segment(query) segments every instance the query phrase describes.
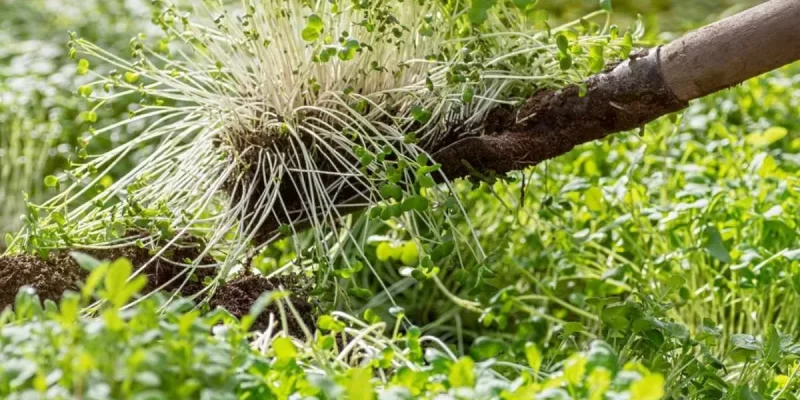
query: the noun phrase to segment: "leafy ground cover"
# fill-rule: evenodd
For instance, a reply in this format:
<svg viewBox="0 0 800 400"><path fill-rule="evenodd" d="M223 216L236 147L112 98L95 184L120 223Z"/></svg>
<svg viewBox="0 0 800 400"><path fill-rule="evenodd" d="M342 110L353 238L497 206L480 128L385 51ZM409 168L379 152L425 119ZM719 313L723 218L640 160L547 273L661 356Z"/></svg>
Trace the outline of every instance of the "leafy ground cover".
<svg viewBox="0 0 800 400"><path fill-rule="evenodd" d="M348 220L343 229L364 242L341 241L333 254L343 255L326 264L303 253L320 240L304 233L272 242L246 259L226 260L225 249L204 253L197 239L180 242L189 249L182 252L145 238L165 226L157 224L160 215L141 210L130 219L146 231L122 231L137 241L73 244L89 257L27 243L1 258L0 394L4 398L162 399L167 398L368 398L711 399L792 399L798 397L798 309L800 254L798 199L800 159L800 71L794 65L695 103L687 111L650 124L642 130L581 147L560 158L502 180L491 177L455 182L453 192L464 211L452 211L447 229L432 236L391 215L392 199ZM111 180L124 175L148 149L140 151ZM121 112L99 108L112 122ZM71 124L86 104L77 102ZM126 50L129 43L104 45ZM376 218L381 223L364 223L364 216ZM105 224L117 236L118 225ZM21 247L36 254L21 256ZM459 240L463 231L473 239ZM453 208L445 199L439 207Z"/></svg>
<svg viewBox="0 0 800 400"><path fill-rule="evenodd" d="M324 398L420 398L446 394L466 398L529 398L535 395L545 398L601 398L605 395L632 393L637 399L656 396L664 378L633 362L620 367L612 348L601 341L593 342L589 351L572 354L559 374L539 374L543 358L534 345L525 350L529 368L522 378L512 381L494 371L490 362L477 363L468 357L455 358L447 347L425 346L424 341L435 340L414 329L389 336L380 331L386 327L380 323L367 330L359 327L360 321L337 321L332 317L322 318L314 340L283 335L273 324L254 338L248 334L261 311L272 303L285 304L287 292L266 292L252 306L248 314L238 318L222 309L203 314L189 301L166 302L164 296L153 296L131 307L122 307L147 283L143 275L128 281L134 268L128 260L102 263L83 257L84 268L92 269L80 293L71 292L57 304L48 300L43 305L33 291L23 291L16 297L13 311L7 308L0 319L0 358L3 362L1 394L10 399L38 398L139 399L188 398L222 399L307 397ZM294 307L280 307L280 318L302 318ZM81 308L92 307L99 317L89 319L81 317ZM106 300L101 306L90 306L95 299Z"/></svg>

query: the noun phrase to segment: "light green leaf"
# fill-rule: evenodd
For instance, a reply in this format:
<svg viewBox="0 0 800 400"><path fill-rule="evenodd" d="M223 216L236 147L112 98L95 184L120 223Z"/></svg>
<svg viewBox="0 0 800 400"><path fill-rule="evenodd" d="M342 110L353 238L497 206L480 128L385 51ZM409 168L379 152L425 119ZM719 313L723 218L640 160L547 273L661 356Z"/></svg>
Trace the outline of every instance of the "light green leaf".
<svg viewBox="0 0 800 400"><path fill-rule="evenodd" d="M535 374L538 374L541 368L542 360L542 355L537 346L533 343L526 343L525 347L525 351L526 357L529 367L533 370Z"/></svg>
<svg viewBox="0 0 800 400"><path fill-rule="evenodd" d="M88 85L83 85L85 86L80 86L78 90L79 95L83 97L89 97L93 93L93 89L92 86Z"/></svg>
<svg viewBox="0 0 800 400"><path fill-rule="evenodd" d="M351 368L347 373L346 379L343 385L347 394L346 398L353 400L371 400L375 398L374 388L371 380L373 375L371 368Z"/></svg>
<svg viewBox="0 0 800 400"><path fill-rule="evenodd" d="M124 305L130 300L146 286L147 282L147 277L143 275L137 275L132 279L127 282L116 296L115 301L120 305Z"/></svg>
<svg viewBox="0 0 800 400"><path fill-rule="evenodd" d="M279 337L272 342L272 347L275 353L276 357L280 360L284 361L288 361L297 358L297 349L291 339L284 337Z"/></svg>
<svg viewBox="0 0 800 400"><path fill-rule="evenodd" d="M49 216L55 223L62 226L66 223L66 219L63 214L57 211L53 211Z"/></svg>
<svg viewBox="0 0 800 400"><path fill-rule="evenodd" d="M663 398L664 394L664 377L659 374L650 374L645 376L640 380L631 384L630 391L630 400L659 400Z"/></svg>
<svg viewBox="0 0 800 400"><path fill-rule="evenodd" d="M565 361L563 373L566 380L572 385L576 385L583 380L586 372L586 368L588 361L586 357L583 354L577 353L571 356Z"/></svg>
<svg viewBox="0 0 800 400"><path fill-rule="evenodd" d="M633 47L633 37L631 33L627 32L624 36L621 45L620 53L622 59L627 59L630 55L632 51Z"/></svg>
<svg viewBox="0 0 800 400"><path fill-rule="evenodd" d="M417 121L423 124L427 123L430 119L432 115L430 111L420 106L413 106L411 109L411 116Z"/></svg>
<svg viewBox="0 0 800 400"><path fill-rule="evenodd" d="M66 219L62 213L57 211L54 211L49 215L52 220L57 224L62 226L66 223Z"/></svg>
<svg viewBox="0 0 800 400"><path fill-rule="evenodd" d="M93 123L97 121L97 114L93 111L85 111L80 114L80 117L83 121Z"/></svg>
<svg viewBox="0 0 800 400"><path fill-rule="evenodd" d="M345 326L342 322L335 320L332 316L328 315L323 315L318 318L317 322L317 326L320 330L337 332L341 332Z"/></svg>
<svg viewBox="0 0 800 400"><path fill-rule="evenodd" d="M475 386L475 372L474 370L475 366L473 360L468 357L463 357L450 367L449 376L448 374L450 386L454 388L466 387L470 388Z"/></svg>
<svg viewBox="0 0 800 400"><path fill-rule="evenodd" d="M352 60L355 56L357 51L360 47L360 43L356 40L350 38L345 44L342 49L339 50L338 54L338 58L343 61Z"/></svg>
<svg viewBox="0 0 800 400"><path fill-rule="evenodd" d="M125 300L122 299L123 289L132 272L132 264L128 259L122 258L113 262L109 267L104 280L105 296L107 300L111 301L113 305L119 307L123 305Z"/></svg>
<svg viewBox="0 0 800 400"><path fill-rule="evenodd" d="M127 83L132 84L136 83L139 79L140 75L137 73L131 71L127 71L124 75L124 79Z"/></svg>
<svg viewBox="0 0 800 400"><path fill-rule="evenodd" d="M604 47L601 45L594 45L590 47L589 55L589 59L590 63L589 67L592 73L598 73L602 71L605 67L605 60L603 51Z"/></svg>
<svg viewBox="0 0 800 400"><path fill-rule="evenodd" d="M435 186L435 182L433 178L432 177L428 175L424 175L417 178L420 187L425 188L430 188Z"/></svg>
<svg viewBox="0 0 800 400"><path fill-rule="evenodd" d="M757 171L758 175L765 178L775 175L779 168L777 163L774 158L770 155L766 155L761 161L760 166Z"/></svg>
<svg viewBox="0 0 800 400"><path fill-rule="evenodd" d="M705 229L706 241L706 248L712 256L723 263L727 263L731 262L731 257L723 242L720 232L714 226L710 226Z"/></svg>
<svg viewBox="0 0 800 400"><path fill-rule="evenodd" d="M466 88L462 94L462 101L467 104L471 103L474 97L474 90L471 88Z"/></svg>
<svg viewBox="0 0 800 400"><path fill-rule="evenodd" d="M46 187L57 187L59 183L59 181L58 177L52 175L48 175L50 176L45 177L44 182Z"/></svg>
<svg viewBox="0 0 800 400"><path fill-rule="evenodd" d="M320 33L314 30L307 27L301 31L301 35L302 39L308 42L310 42L314 41L318 39L320 35Z"/></svg>
<svg viewBox="0 0 800 400"><path fill-rule="evenodd" d="M593 211L598 212L603 210L603 199L604 199L602 191L599 187L595 186L588 189L584 194L584 202L589 210Z"/></svg>
<svg viewBox="0 0 800 400"><path fill-rule="evenodd" d="M385 199L393 199L397 201L402 201L403 197L403 193L402 188L398 185L393 183L389 183L381 186L380 191L381 196Z"/></svg>
<svg viewBox="0 0 800 400"><path fill-rule="evenodd" d="M323 28L323 23L321 18L317 14L313 14L308 17L308 21L306 27L302 30L301 35L303 39L308 42L316 41L321 35Z"/></svg>
<svg viewBox="0 0 800 400"><path fill-rule="evenodd" d="M78 63L77 70L77 74L80 75L84 75L88 73L90 66L90 64L88 60L84 59L80 59Z"/></svg>
<svg viewBox="0 0 800 400"><path fill-rule="evenodd" d="M377 245L376 250L376 256L379 261L384 261L384 262L389 260L393 257L394 251L391 245L387 242L382 242Z"/></svg>
<svg viewBox="0 0 800 400"><path fill-rule="evenodd" d="M426 210L429 206L429 200L421 195L415 195L404 199L402 205L404 211L417 211L421 212Z"/></svg>
<svg viewBox="0 0 800 400"><path fill-rule="evenodd" d="M746 138L746 142L751 145L758 147L766 147L782 139L788 135L788 129L781 127L772 127L762 132L756 132L749 134Z"/></svg>
<svg viewBox="0 0 800 400"><path fill-rule="evenodd" d="M414 241L408 241L402 246L401 251L401 261L404 265L411 266L416 265L419 261L419 252L418 247Z"/></svg>

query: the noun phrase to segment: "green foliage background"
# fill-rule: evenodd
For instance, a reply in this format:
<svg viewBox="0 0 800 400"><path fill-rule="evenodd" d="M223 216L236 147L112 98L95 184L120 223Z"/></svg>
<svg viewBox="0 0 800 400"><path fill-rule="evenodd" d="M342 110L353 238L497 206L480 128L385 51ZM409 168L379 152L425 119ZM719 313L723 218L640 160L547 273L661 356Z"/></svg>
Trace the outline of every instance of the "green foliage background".
<svg viewBox="0 0 800 400"><path fill-rule="evenodd" d="M39 201L49 196L44 187L44 177L69 166L69 159L74 156L80 138L87 134L87 127L77 117L87 106L76 93L80 81L69 58L67 49L68 31L74 31L93 38L103 45L118 48L126 46L130 38L138 32L150 30L146 4L137 0L86 1L4 0L0 5L4 9L0 23L0 116L0 233L14 232L21 224L20 216L25 213L25 204L22 193L27 193L33 201ZM121 130L108 140L93 143L95 152L111 147L129 132ZM121 116L127 112L127 105L120 103L102 110L101 116Z"/></svg>

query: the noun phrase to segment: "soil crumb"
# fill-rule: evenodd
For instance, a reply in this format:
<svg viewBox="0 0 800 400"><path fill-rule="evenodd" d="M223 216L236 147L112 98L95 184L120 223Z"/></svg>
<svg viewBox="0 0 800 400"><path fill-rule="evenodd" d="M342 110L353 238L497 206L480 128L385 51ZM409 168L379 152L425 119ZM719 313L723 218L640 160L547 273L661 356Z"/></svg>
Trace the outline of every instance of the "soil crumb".
<svg viewBox="0 0 800 400"><path fill-rule="evenodd" d="M300 285L298 281L290 277L279 277L270 279L247 273L219 287L210 301L211 306L224 308L237 317L240 318L248 314L252 306L263 293L269 291L288 290L291 294L288 300L302 318L302 323L313 332L315 326L314 311L308 300L308 294ZM265 331L269 325L269 314L273 313L276 319L280 319L279 305L274 301L260 314L251 328L251 330ZM284 306L286 314L288 333L294 337L303 339L306 338L300 323L288 307Z"/></svg>

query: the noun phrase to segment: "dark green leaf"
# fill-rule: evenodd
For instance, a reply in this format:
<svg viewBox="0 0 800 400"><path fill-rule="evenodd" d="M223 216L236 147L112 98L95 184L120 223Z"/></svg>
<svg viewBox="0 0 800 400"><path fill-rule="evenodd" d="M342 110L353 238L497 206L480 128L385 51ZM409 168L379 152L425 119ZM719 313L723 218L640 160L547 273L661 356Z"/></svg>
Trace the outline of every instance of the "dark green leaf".
<svg viewBox="0 0 800 400"><path fill-rule="evenodd" d="M488 13L491 8L496 5L496 0L473 0L468 15L470 22L475 25L480 25L488 19Z"/></svg>

